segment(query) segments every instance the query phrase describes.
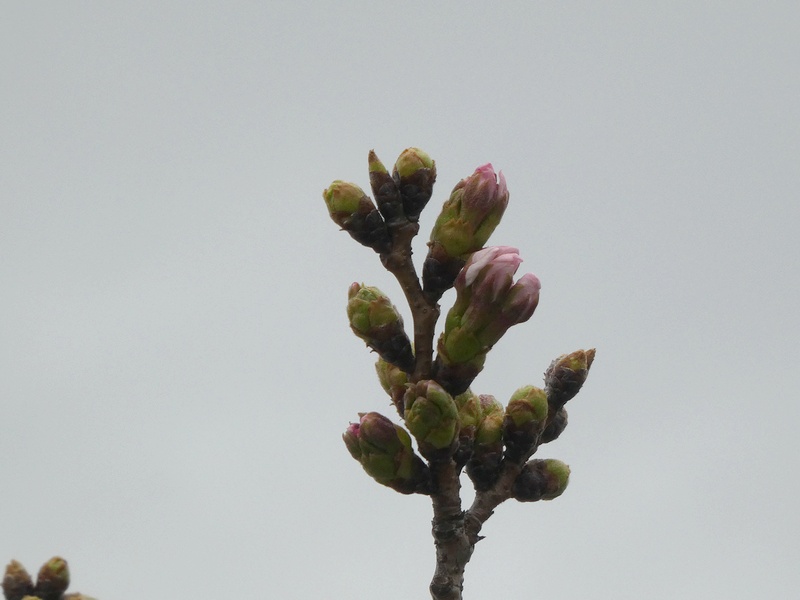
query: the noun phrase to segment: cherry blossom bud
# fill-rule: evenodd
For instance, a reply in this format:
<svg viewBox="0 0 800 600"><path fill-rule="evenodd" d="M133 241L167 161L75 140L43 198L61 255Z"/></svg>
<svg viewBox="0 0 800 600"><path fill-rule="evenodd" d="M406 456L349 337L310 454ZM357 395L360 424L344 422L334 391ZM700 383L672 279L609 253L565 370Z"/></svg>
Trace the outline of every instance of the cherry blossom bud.
<svg viewBox="0 0 800 600"><path fill-rule="evenodd" d="M410 341L404 329L402 318L390 299L377 288L353 283L348 290L347 314L353 332L385 360L407 372L413 369L414 359Z"/></svg>
<svg viewBox="0 0 800 600"><path fill-rule="evenodd" d="M476 489L481 491L489 489L498 478L503 456L503 435L504 407L492 395L479 395L483 415L476 432L472 456L466 464L466 470Z"/></svg>
<svg viewBox="0 0 800 600"><path fill-rule="evenodd" d="M34 594L42 600L59 600L68 587L70 580L70 575L67 562L63 558L57 557L53 557L46 563L41 568L38 574Z"/></svg>
<svg viewBox="0 0 800 600"><path fill-rule="evenodd" d="M512 396L505 411L505 417L503 425L503 434L506 447L506 457L512 461L520 461L528 458L536 446L547 421L548 407L546 391L531 385L517 389Z"/></svg>
<svg viewBox="0 0 800 600"><path fill-rule="evenodd" d="M545 385L551 409L553 413L562 407L577 394L588 377L588 373L595 356L595 349L579 350L567 355L563 355L553 361L545 373Z"/></svg>
<svg viewBox="0 0 800 600"><path fill-rule="evenodd" d="M408 222L399 189L396 182L383 164L378 158L375 152L371 150L368 157L370 182L372 190L378 209L383 217L390 233L396 228Z"/></svg>
<svg viewBox="0 0 800 600"><path fill-rule="evenodd" d="M497 177L490 163L477 168L473 175L459 182L444 205L431 233L428 255L423 266L423 282L426 295L436 300L452 285L469 254L482 248L500 221L508 203L509 195L502 171Z"/></svg>
<svg viewBox="0 0 800 600"><path fill-rule="evenodd" d="M544 459L542 460L531 460L525 465L513 484L512 495L515 499L521 502L532 502L540 500L551 500L561 495L567 487L570 473L569 465L555 459Z"/></svg>
<svg viewBox="0 0 800 600"><path fill-rule="evenodd" d="M391 398L401 417L403 416L404 410L403 398L408 380L408 374L398 367L387 362L383 359L379 358L375 366L379 381L382 387Z"/></svg>
<svg viewBox="0 0 800 600"><path fill-rule="evenodd" d="M387 253L391 248L391 241L384 219L372 201L361 188L352 183L336 180L322 193L332 220L344 230L348 232L356 241L380 253Z"/></svg>
<svg viewBox="0 0 800 600"><path fill-rule="evenodd" d="M418 443L420 451L425 458L432 459L450 455L454 449L454 444L459 427L458 411L453 399L440 385L433 381L423 380L408 387L404 397L404 404L405 408L404 417L407 427Z"/></svg>
<svg viewBox="0 0 800 600"><path fill-rule="evenodd" d="M31 577L20 562L13 560L7 565L2 583L2 587L6 600L22 600L24 597L32 594L34 589L34 585Z"/></svg>
<svg viewBox="0 0 800 600"><path fill-rule="evenodd" d="M453 398L457 408L459 420L458 447L454 457L455 462L459 468L463 467L472 454L475 436L478 426L482 419L482 413L480 401L478 396L469 389L463 393Z"/></svg>
<svg viewBox="0 0 800 600"><path fill-rule="evenodd" d="M401 153L394 166L393 177L398 188L402 199L405 215L409 221L417 221L422 210L430 199L436 176L436 170L435 163L428 154L417 148L408 148Z"/></svg>
<svg viewBox="0 0 800 600"><path fill-rule="evenodd" d="M516 248L502 247L486 248L472 254L454 282L458 297L445 318L445 328L437 343L438 355L434 364L434 377L452 394L456 395L465 391L483 367L487 353L509 328L530 318L539 302L540 281L533 274L527 274L514 283L513 278L522 260Z"/></svg>
<svg viewBox="0 0 800 600"><path fill-rule="evenodd" d="M417 493L429 493L430 475L427 467L421 459L413 450L409 433L378 412L361 413L359 423L351 423L343 435L343 439L351 455L358 460L366 472L378 482L404 494Z"/></svg>

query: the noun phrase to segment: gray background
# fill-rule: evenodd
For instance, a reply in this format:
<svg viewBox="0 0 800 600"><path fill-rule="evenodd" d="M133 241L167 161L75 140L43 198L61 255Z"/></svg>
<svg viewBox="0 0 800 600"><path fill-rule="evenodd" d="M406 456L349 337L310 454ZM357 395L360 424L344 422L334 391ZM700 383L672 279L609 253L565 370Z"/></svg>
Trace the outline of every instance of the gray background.
<svg viewBox="0 0 800 600"><path fill-rule="evenodd" d="M416 246L418 261L439 206L457 181L489 160L506 174L512 201L492 243L516 246L544 286L537 314L498 343L473 389L505 400L520 384L537 383L552 357L579 348L598 347L588 384L570 408L570 425L561 439L539 451L570 463L573 477L566 494L552 503L502 505L487 525L467 572L466 598L790 598L800 589L798 491L798 190L800 186L800 6L795 2L501 2L233 2L5 2L0 27L0 483L0 562L18 558L33 570L55 553L69 558L75 588L105 599L220 597L329 598L425 598L433 566L429 501L397 494L372 482L346 452L339 436L360 410L392 412L373 375L374 356L348 330L343 306L352 280L379 286L401 304L401 292L371 251L356 245L329 220L320 193L335 178L367 185L366 155L372 147L388 166L406 146L421 146L437 160L439 181Z"/></svg>

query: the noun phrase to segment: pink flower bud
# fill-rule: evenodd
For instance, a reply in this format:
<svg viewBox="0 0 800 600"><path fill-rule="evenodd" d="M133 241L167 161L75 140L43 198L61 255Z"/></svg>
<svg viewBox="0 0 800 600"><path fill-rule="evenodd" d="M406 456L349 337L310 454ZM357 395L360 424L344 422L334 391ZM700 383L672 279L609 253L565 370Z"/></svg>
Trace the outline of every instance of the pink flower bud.
<svg viewBox="0 0 800 600"><path fill-rule="evenodd" d="M488 163L477 168L473 174L463 181L463 194L461 202L464 209L469 212L471 217L480 224L491 212L500 213L497 222L508 204L509 196L505 178L501 171L498 178L491 164Z"/></svg>

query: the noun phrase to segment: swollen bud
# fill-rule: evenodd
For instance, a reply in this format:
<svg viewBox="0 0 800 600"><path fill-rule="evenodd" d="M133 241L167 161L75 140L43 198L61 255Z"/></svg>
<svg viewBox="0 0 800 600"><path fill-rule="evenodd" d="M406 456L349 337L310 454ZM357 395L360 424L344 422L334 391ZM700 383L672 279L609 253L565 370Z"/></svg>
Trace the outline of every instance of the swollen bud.
<svg viewBox="0 0 800 600"><path fill-rule="evenodd" d="M425 293L436 301L451 287L469 255L483 247L500 221L508 203L509 195L502 172L497 177L490 163L477 168L474 174L458 183L445 203L431 233L428 255L423 266L423 281Z"/></svg>
<svg viewBox="0 0 800 600"><path fill-rule="evenodd" d="M459 419L458 446L454 458L455 462L459 469L463 467L471 456L473 451L474 442L477 429L482 419L482 412L479 397L469 390L453 398L456 405Z"/></svg>
<svg viewBox="0 0 800 600"><path fill-rule="evenodd" d="M34 589L34 585L30 576L21 563L13 559L7 566L2 583L3 590L6 600L22 600L24 597L32 594Z"/></svg>
<svg viewBox="0 0 800 600"><path fill-rule="evenodd" d="M579 350L567 355L563 355L553 361L545 372L545 385L550 406L552 411L556 411L561 408L578 393L588 376L589 371L595 356L595 349Z"/></svg>
<svg viewBox="0 0 800 600"><path fill-rule="evenodd" d="M409 221L417 221L422 210L430 199L436 176L436 170L435 163L428 154L417 148L408 148L401 153L395 164L393 172L393 178L400 193L405 214Z"/></svg>
<svg viewBox="0 0 800 600"><path fill-rule="evenodd" d="M545 391L534 386L525 386L515 391L506 407L503 428L503 434L506 447L506 457L510 460L515 462L527 459L535 449L547 420L548 408L547 397Z"/></svg>
<svg viewBox="0 0 800 600"><path fill-rule="evenodd" d="M323 197L332 220L344 230L348 232L352 238L363 245L371 248L379 253L389 252L391 248L391 241L389 233L383 218L371 199L367 196L361 188L352 183L336 180L323 192Z"/></svg>
<svg viewBox="0 0 800 600"><path fill-rule="evenodd" d="M408 374L398 367L387 362L383 359L379 358L375 365L379 381L382 387L392 400L400 415L403 416L404 409L403 398L408 380Z"/></svg>
<svg viewBox="0 0 800 600"><path fill-rule="evenodd" d="M426 465L414 452L409 434L401 427L379 413L361 413L359 423L351 423L342 437L349 452L362 466L366 472L378 482L403 494L420 493L428 493L430 485L430 474Z"/></svg>
<svg viewBox="0 0 800 600"><path fill-rule="evenodd" d="M530 460L524 467L514 482L512 489L512 497L521 502L532 502L540 500L551 500L561 495L565 490L568 484L570 472L569 466L557 459L545 459L541 460Z"/></svg>
<svg viewBox="0 0 800 600"><path fill-rule="evenodd" d="M383 217L387 227L390 233L398 227L408 222L399 189L395 181L373 150L371 150L368 157L369 165L369 177L372 190L378 209Z"/></svg>
<svg viewBox="0 0 800 600"><path fill-rule="evenodd" d="M428 380L424 380L408 386L404 398L404 404L405 408L404 417L407 427L418 443L421 454L429 459L434 459L452 454L459 427L458 410L452 397L436 382Z"/></svg>
<svg viewBox="0 0 800 600"><path fill-rule="evenodd" d="M482 369L488 352L510 327L523 322L531 317L539 301L540 282L533 274L525 274L515 283L513 278L522 260L514 247L489 247L473 253L458 275L454 283L457 294L455 302L446 315L444 330L438 341L438 353L433 366L434 377L450 393L456 395L466 390Z"/></svg>
<svg viewBox="0 0 800 600"><path fill-rule="evenodd" d="M34 594L42 600L59 600L68 587L70 580L70 575L67 563L63 558L57 557L53 557L46 563L41 568L38 574Z"/></svg>
<svg viewBox="0 0 800 600"><path fill-rule="evenodd" d="M466 471L473 483L476 490L483 491L489 489L495 482L499 474L503 456L503 434L504 410L502 405L492 395L479 395L482 413L481 421L476 431L472 455L466 465Z"/></svg>
<svg viewBox="0 0 800 600"><path fill-rule="evenodd" d="M410 341L404 329L402 318L390 299L377 288L353 283L348 290L347 314L352 331L387 362L409 372L414 368L414 358Z"/></svg>

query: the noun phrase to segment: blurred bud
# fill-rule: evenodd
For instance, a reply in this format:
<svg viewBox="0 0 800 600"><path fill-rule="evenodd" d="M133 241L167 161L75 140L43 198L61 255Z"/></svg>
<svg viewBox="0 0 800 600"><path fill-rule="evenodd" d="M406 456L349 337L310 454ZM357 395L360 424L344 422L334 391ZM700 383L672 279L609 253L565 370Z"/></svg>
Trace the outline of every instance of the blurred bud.
<svg viewBox="0 0 800 600"><path fill-rule="evenodd" d="M485 491L493 485L499 475L503 454L503 436L504 408L492 395L479 395L482 412L481 421L477 428L472 455L466 465L467 474L473 482L476 490Z"/></svg>
<svg viewBox="0 0 800 600"><path fill-rule="evenodd" d="M373 150L371 150L368 157L369 165L369 174L371 187L378 209L383 217L389 232L408 222L403 205L403 201L397 184Z"/></svg>
<svg viewBox="0 0 800 600"><path fill-rule="evenodd" d="M595 356L595 349L579 350L567 355L563 355L553 361L545 372L545 386L551 410L555 412L562 407L577 394L588 377L588 373Z"/></svg>
<svg viewBox="0 0 800 600"><path fill-rule="evenodd" d="M562 407L549 418L549 420L542 433L540 443L544 444L553 441L559 437L566 427L568 423L568 415L566 409Z"/></svg>
<svg viewBox="0 0 800 600"><path fill-rule="evenodd" d="M336 180L322 193L332 220L344 230L348 232L356 241L380 253L387 253L391 248L391 241L386 225L380 213L372 201L361 188L352 183Z"/></svg>
<svg viewBox="0 0 800 600"><path fill-rule="evenodd" d="M551 500L561 495L565 490L568 484L570 472L569 466L557 459L545 459L541 460L531 460L525 465L513 484L512 491L512 497L521 502L532 502L540 500Z"/></svg>
<svg viewBox="0 0 800 600"><path fill-rule="evenodd" d="M366 472L378 482L404 494L419 493L428 493L430 484L430 476L427 466L414 452L409 434L401 427L379 413L361 413L359 423L351 423L343 435L343 439L348 450L353 457L358 460Z"/></svg>
<svg viewBox="0 0 800 600"><path fill-rule="evenodd" d="M547 421L548 408L547 397L545 391L534 386L524 386L516 391L512 396L505 411L504 428L503 434L506 447L506 457L512 461L520 461L528 458L536 446Z"/></svg>
<svg viewBox="0 0 800 600"><path fill-rule="evenodd" d="M408 380L408 374L398 367L387 362L383 359L379 357L375 365L380 384L392 400L400 415L403 416L404 409L403 398Z"/></svg>
<svg viewBox="0 0 800 600"><path fill-rule="evenodd" d="M68 587L70 580L70 575L67 562L62 557L53 557L46 563L41 568L38 574L34 593L42 600L59 600Z"/></svg>
<svg viewBox="0 0 800 600"><path fill-rule="evenodd" d="M386 361L408 372L414 368L414 358L410 341L404 329L402 317L386 295L377 288L353 283L348 290L347 314L353 332Z"/></svg>
<svg viewBox="0 0 800 600"><path fill-rule="evenodd" d="M420 451L425 458L432 459L450 455L454 449L454 444L459 427L458 412L454 400L440 385L433 381L424 380L408 386L404 398L404 404L405 408L404 417L407 427L418 443Z"/></svg>
<svg viewBox="0 0 800 600"><path fill-rule="evenodd" d="M21 600L34 592L34 585L30 576L21 563L15 560L13 560L7 565L2 583L3 590L6 600Z"/></svg>
<svg viewBox="0 0 800 600"><path fill-rule="evenodd" d="M394 166L393 177L398 188L402 199L405 215L409 221L417 221L422 210L430 199L436 176L435 162L424 152L417 148L408 148L401 153Z"/></svg>
<svg viewBox="0 0 800 600"><path fill-rule="evenodd" d="M452 394L456 395L466 390L483 367L487 353L509 328L530 318L538 304L540 287L539 279L528 273L514 283L513 277L522 261L516 248L506 247L491 247L475 252L469 259L455 280L457 295L455 303L446 316L444 331L438 340L438 353L434 366L434 377Z"/></svg>
<svg viewBox="0 0 800 600"><path fill-rule="evenodd" d="M457 275L469 255L483 247L500 221L508 203L509 196L503 172L496 176L490 163L477 168L474 174L458 183L445 203L431 233L428 255L423 266L423 283L426 294L437 301L448 288L452 287Z"/></svg>

